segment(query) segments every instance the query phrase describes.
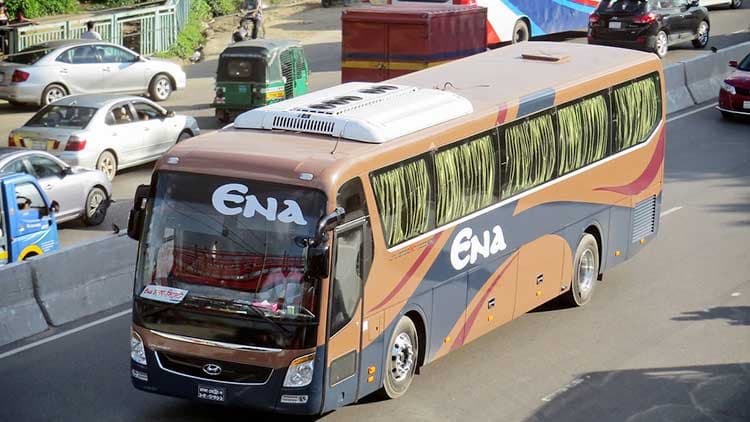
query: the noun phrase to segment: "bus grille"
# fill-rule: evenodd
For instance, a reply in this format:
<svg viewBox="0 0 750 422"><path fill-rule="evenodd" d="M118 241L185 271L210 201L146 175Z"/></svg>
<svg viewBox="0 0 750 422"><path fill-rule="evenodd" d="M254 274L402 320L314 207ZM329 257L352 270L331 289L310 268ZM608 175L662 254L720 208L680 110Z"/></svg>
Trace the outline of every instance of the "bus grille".
<svg viewBox="0 0 750 422"><path fill-rule="evenodd" d="M653 233L655 229L656 211L656 196L652 196L638 203L633 210L633 224L632 241L635 242L640 240Z"/></svg>
<svg viewBox="0 0 750 422"><path fill-rule="evenodd" d="M273 368L269 368L203 358L162 352L156 352L160 365L164 369L188 376L217 381L253 384L263 384L269 380ZM209 364L219 365L221 368L221 373L217 375L209 375L203 371L204 366Z"/></svg>
<svg viewBox="0 0 750 422"><path fill-rule="evenodd" d="M281 65L282 75L285 79L285 84L284 88L285 94L285 98L288 99L293 97L293 84L294 80L292 68L292 64L291 55L289 50L282 52L280 57L281 61Z"/></svg>
<svg viewBox="0 0 750 422"><path fill-rule="evenodd" d="M317 120L313 118L300 118L292 117L274 116L272 127L275 129L295 131L333 135L334 125L334 121L329 121Z"/></svg>

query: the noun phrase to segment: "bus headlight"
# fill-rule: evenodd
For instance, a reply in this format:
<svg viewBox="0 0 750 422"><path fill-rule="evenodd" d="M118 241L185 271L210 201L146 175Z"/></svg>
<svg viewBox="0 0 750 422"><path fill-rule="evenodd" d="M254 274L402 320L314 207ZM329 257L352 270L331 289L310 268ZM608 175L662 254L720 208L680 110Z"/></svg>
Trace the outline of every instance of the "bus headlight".
<svg viewBox="0 0 750 422"><path fill-rule="evenodd" d="M135 362L145 366L147 365L145 350L141 337L135 331L131 329L131 359Z"/></svg>
<svg viewBox="0 0 750 422"><path fill-rule="evenodd" d="M310 354L293 360L288 369L283 385L285 387L303 387L308 385L311 383L314 369L314 354Z"/></svg>

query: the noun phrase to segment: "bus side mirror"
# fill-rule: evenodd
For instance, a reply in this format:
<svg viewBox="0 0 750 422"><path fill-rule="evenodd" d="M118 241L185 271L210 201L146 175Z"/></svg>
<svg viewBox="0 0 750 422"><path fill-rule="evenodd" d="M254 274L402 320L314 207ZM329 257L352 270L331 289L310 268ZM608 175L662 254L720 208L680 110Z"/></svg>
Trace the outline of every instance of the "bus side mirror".
<svg viewBox="0 0 750 422"><path fill-rule="evenodd" d="M342 207L336 207L334 211L323 217L319 221L317 227L316 238L315 236L316 242L315 243L319 244L327 240L327 233L332 230L344 221L345 211Z"/></svg>
<svg viewBox="0 0 750 422"><path fill-rule="evenodd" d="M140 240L140 237L144 223L145 207L150 190L150 185L139 185L136 190L135 194L133 207L130 211L129 215L127 233L129 237L135 240Z"/></svg>
<svg viewBox="0 0 750 422"><path fill-rule="evenodd" d="M305 248L305 269L304 267L305 274L315 278L326 278L329 274L328 267L329 269L329 257L328 259L329 248L326 244L318 246L309 246Z"/></svg>

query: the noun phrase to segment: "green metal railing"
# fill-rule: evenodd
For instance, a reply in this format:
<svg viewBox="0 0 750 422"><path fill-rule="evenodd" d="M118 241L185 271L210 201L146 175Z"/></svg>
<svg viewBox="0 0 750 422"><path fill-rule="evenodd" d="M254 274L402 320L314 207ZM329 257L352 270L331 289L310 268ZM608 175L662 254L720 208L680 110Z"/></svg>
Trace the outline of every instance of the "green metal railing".
<svg viewBox="0 0 750 422"><path fill-rule="evenodd" d="M19 27L6 27L5 33L8 38L8 53L13 54L35 44L51 41L80 38L81 34L86 31L85 24L89 21L94 21L94 30L100 33L103 40L126 46L144 55L149 55L168 50L176 41L178 33L186 24L192 0L169 0L164 5L136 9L107 15L96 16L83 19L69 20L38 25Z"/></svg>

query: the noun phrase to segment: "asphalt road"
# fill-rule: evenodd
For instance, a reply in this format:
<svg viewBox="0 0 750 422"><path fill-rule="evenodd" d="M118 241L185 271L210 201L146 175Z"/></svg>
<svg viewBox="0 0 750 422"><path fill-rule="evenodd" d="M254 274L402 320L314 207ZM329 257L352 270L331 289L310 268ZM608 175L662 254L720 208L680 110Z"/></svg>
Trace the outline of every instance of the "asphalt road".
<svg viewBox="0 0 750 422"><path fill-rule="evenodd" d="M750 237L750 122L723 121L716 110L709 108L668 123L665 185L660 234L640 255L607 273L589 306L581 309L564 308L552 303L524 316L424 368L405 397L392 401L366 400L323 416L322 421L370 420L375 421L521 421L590 422L613 421L645 422L678 421L747 422L750 418L750 255L747 241ZM135 391L130 385L128 355L129 314L0 360L0 421L154 421L279 420L274 416L209 406Z"/></svg>
<svg viewBox="0 0 750 422"><path fill-rule="evenodd" d="M78 222L71 222L61 225L60 240L62 246L69 246L111 232L113 223L123 229L127 224L127 216L136 186L142 183L148 183L153 165L149 164L126 170L118 174L113 182L115 204L113 204L104 223L96 227L87 227ZM217 61L213 59L196 65L186 65L185 70L189 78L187 90L177 91L164 106L177 112L195 116L204 132L218 129L221 125L213 118L213 110L209 106L213 96L214 78ZM302 40L312 71L310 90L315 90L335 85L340 82L340 35L314 33ZM740 10L716 9L711 11L712 28L710 46L721 48L750 40L750 2L746 2ZM20 126L32 116L36 109L31 107L17 108L0 101L0 146L7 144L6 135L10 130ZM710 49L694 50L689 43L673 46L665 60L667 64L706 54L711 54ZM567 40L574 42L585 42L585 38L574 38Z"/></svg>

